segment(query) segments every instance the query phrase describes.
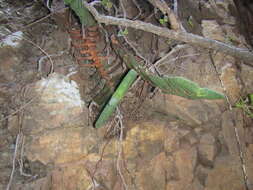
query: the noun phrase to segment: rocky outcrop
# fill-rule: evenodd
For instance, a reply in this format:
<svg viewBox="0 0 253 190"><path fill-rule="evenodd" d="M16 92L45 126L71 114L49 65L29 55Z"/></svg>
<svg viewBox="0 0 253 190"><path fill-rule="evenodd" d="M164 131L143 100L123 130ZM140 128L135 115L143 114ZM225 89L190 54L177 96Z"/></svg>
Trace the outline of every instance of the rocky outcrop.
<svg viewBox="0 0 253 190"><path fill-rule="evenodd" d="M154 117L151 121L145 120L137 122L130 121L124 124L127 130L121 144L117 138L103 139L103 135L107 132L103 129L96 130L88 125L85 115L88 111L83 105L77 85L61 75L55 74L36 83L31 90L31 96L39 96L36 102L27 109L23 127L26 136L24 156L29 160L31 174L44 177L38 180L21 187L17 184L14 188L19 188L38 186L42 188L61 189L77 189L84 188L111 189L116 190L124 188L146 190L161 189L174 190L221 190L230 187L234 189L245 189L244 176L240 163L239 151L233 127L237 127L241 131L242 122L240 112L224 112L220 127L218 122L206 128L201 122L202 118L198 117L200 122L193 125L180 121L158 120ZM182 100L173 102L183 111L192 106L193 101L177 98ZM44 166L45 170L39 170L33 165L39 163ZM212 105L209 102L199 101L199 109L203 104ZM119 158L119 148L122 144L122 153ZM47 87L42 94L41 90L47 83ZM219 110L219 103L212 108ZM237 122L232 123L233 119ZM206 121L209 118L207 114Z"/></svg>
<svg viewBox="0 0 253 190"><path fill-rule="evenodd" d="M215 157L217 156L218 150L217 151L218 147L216 144L216 141L214 137L210 134L203 134L205 135L201 136L199 146L198 145L199 157L200 161L203 165L212 167L214 163Z"/></svg>
<svg viewBox="0 0 253 190"><path fill-rule="evenodd" d="M209 172L206 182L206 186L205 190L223 190L227 189L236 190L240 189L245 190L244 177L241 169L237 161L231 160L231 158L229 157L225 157L220 160L216 161L214 169Z"/></svg>

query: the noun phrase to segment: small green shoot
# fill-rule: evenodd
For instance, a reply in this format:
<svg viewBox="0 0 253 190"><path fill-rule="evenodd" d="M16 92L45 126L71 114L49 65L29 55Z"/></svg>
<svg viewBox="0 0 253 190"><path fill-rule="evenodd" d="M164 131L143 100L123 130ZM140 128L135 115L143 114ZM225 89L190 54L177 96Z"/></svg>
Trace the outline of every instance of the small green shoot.
<svg viewBox="0 0 253 190"><path fill-rule="evenodd" d="M104 7L109 10L110 9L111 9L113 5L111 1L109 0L102 0L102 2L101 2Z"/></svg>
<svg viewBox="0 0 253 190"><path fill-rule="evenodd" d="M247 98L246 99L242 99L242 97L235 105L236 108L241 108L249 117L253 119L253 94L249 94Z"/></svg>
<svg viewBox="0 0 253 190"><path fill-rule="evenodd" d="M248 95L249 101L250 106L253 106L253 94L250 94Z"/></svg>
<svg viewBox="0 0 253 190"><path fill-rule="evenodd" d="M187 20L188 25L192 28L194 27L193 21L193 17L191 16L189 16Z"/></svg>
<svg viewBox="0 0 253 190"><path fill-rule="evenodd" d="M226 38L225 38L228 43L230 44L234 44L234 42L238 41L235 39L236 38L230 35L226 35Z"/></svg>
<svg viewBox="0 0 253 190"><path fill-rule="evenodd" d="M118 37L120 37L128 35L128 31L126 27L123 31L121 29L118 33Z"/></svg>
<svg viewBox="0 0 253 190"><path fill-rule="evenodd" d="M160 24L165 25L167 22L168 24L168 17L166 16L162 17L164 18L159 19Z"/></svg>

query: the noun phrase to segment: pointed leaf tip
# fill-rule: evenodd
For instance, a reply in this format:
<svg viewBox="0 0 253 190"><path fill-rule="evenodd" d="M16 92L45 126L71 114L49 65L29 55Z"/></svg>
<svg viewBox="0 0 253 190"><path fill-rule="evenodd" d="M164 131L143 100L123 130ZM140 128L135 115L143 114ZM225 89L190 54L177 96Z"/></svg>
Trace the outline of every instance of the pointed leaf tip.
<svg viewBox="0 0 253 190"><path fill-rule="evenodd" d="M197 95L199 98L208 99L224 99L225 97L223 94L207 88L200 88L197 94Z"/></svg>

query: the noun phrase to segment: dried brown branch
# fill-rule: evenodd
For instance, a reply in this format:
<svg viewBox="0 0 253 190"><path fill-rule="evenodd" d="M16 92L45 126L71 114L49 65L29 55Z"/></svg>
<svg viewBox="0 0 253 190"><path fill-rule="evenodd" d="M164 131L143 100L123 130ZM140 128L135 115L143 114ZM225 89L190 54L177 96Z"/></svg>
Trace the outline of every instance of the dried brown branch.
<svg viewBox="0 0 253 190"><path fill-rule="evenodd" d="M145 63L146 64L150 63L149 62L138 50L132 43L131 41L130 43L130 39L129 41L126 35L123 35L123 37L126 43L130 46L137 56L141 58ZM118 1L120 2L120 5L122 9L124 18L125 19L127 15L124 5L122 1L123 0ZM118 26L121 31L123 31L123 28L120 26Z"/></svg>
<svg viewBox="0 0 253 190"><path fill-rule="evenodd" d="M15 145L15 149L12 162L12 169L8 184L6 188L6 190L9 190L11 188L12 182L16 167L16 162L17 154L19 149L20 143L20 139L21 137L19 136L23 135L19 133L17 136Z"/></svg>
<svg viewBox="0 0 253 190"><path fill-rule="evenodd" d="M212 50L221 52L235 57L245 62L249 65L253 66L253 53L251 52L247 49L240 48L218 41L206 38L200 36L185 32L181 31L175 31L153 25L154 24L147 23L140 21L134 21L127 19L117 18L110 16L104 16L98 13L97 10L88 3L84 1L83 0L84 5L92 14L99 23L103 23L109 25L113 25L129 27L141 30L155 34L164 37L168 38L198 46Z"/></svg>
<svg viewBox="0 0 253 190"><path fill-rule="evenodd" d="M54 15L61 12L70 9L67 7L63 7L65 8L61 8L57 10L56 10L45 16L36 20L33 22L22 27L17 30L7 33L7 35L2 36L0 40L0 41L7 37L8 35L12 35L17 32L20 31L24 31L28 29L36 24L37 24L43 21L48 18L49 18Z"/></svg>
<svg viewBox="0 0 253 190"><path fill-rule="evenodd" d="M116 118L118 121L118 126L120 127L120 131L119 142L118 140L119 144L119 150L117 160L117 170L119 174L123 184L125 190L128 190L128 187L125 179L121 169L122 154L123 150L123 135L124 129L123 120L123 116L120 111L118 107L117 109L117 113Z"/></svg>

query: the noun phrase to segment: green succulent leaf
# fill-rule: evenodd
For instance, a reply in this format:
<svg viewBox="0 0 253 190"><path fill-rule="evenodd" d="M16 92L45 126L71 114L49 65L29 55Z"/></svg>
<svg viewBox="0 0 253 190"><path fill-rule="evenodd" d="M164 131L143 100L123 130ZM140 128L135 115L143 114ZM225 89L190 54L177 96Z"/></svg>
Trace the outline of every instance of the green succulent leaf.
<svg viewBox="0 0 253 190"><path fill-rule="evenodd" d="M224 95L220 93L210 89L206 88L200 88L199 91L200 94L196 96L201 98L202 97L206 99L224 99L225 97Z"/></svg>
<svg viewBox="0 0 253 190"><path fill-rule="evenodd" d="M93 17L88 10L84 7L83 2L83 0L64 0L64 2L65 4L70 6L71 8L79 18L81 23L85 26L90 27L90 26L94 26L96 23L95 19Z"/></svg>
<svg viewBox="0 0 253 190"><path fill-rule="evenodd" d="M104 125L115 110L117 107L119 103L127 92L131 85L133 83L137 76L138 75L136 71L131 69L123 79L120 84L116 90L113 94L109 101L106 105L96 122L95 125L96 128L99 128Z"/></svg>
<svg viewBox="0 0 253 190"><path fill-rule="evenodd" d="M147 80L155 86L161 89L163 93L175 95L190 99L222 99L226 97L222 94L213 90L206 88L201 88L198 84L183 77L172 77L166 76L162 77L151 74L149 74L139 67L136 62L131 61L132 65L137 72L145 79Z"/></svg>

